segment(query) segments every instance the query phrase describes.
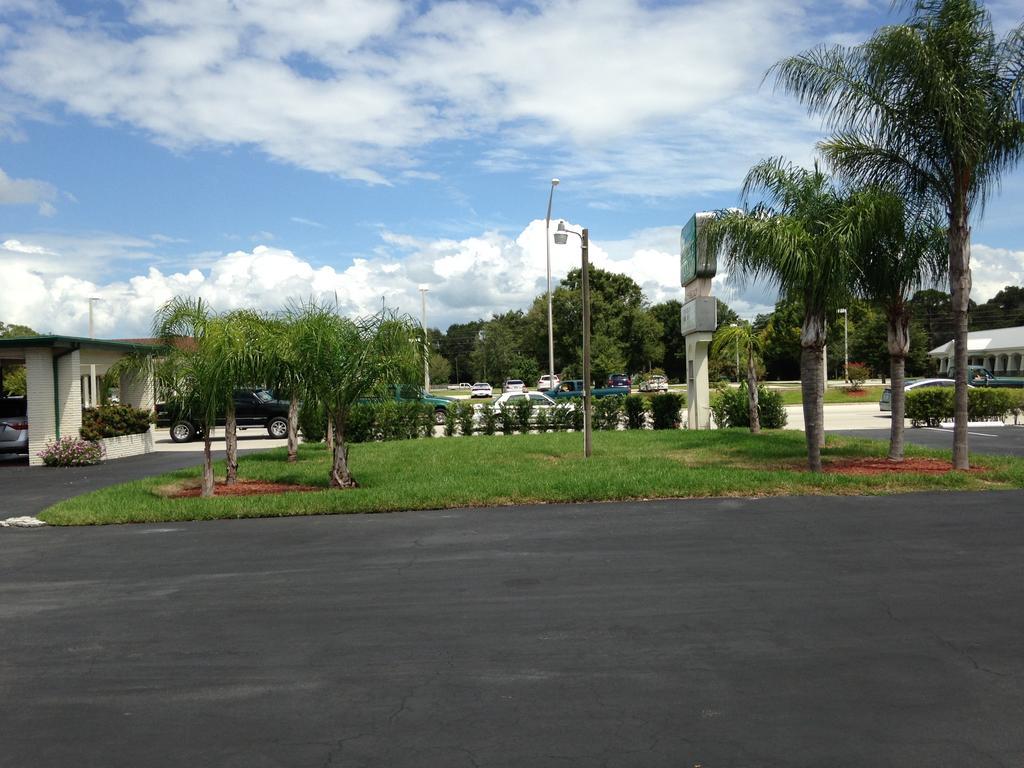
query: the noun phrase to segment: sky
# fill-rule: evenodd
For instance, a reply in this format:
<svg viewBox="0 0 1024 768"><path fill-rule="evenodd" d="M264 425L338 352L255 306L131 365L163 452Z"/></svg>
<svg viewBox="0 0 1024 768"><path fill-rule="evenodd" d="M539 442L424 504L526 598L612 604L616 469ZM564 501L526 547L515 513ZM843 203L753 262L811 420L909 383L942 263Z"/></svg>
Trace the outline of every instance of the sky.
<svg viewBox="0 0 1024 768"><path fill-rule="evenodd" d="M590 229L592 263L634 277L652 302L680 299L678 230L695 211L736 206L745 170L762 158L778 155L811 164L821 124L763 78L771 63L822 42L854 44L903 14L886 0L577 0L446 2L383 0L77 0L0 0L0 320L54 333L86 335L90 297L95 297L95 335L110 338L147 336L154 311L173 295L200 295L220 311L249 306L270 310L310 299L333 301L354 316L386 306L420 316L420 287L427 287L427 321L434 328L528 306L545 288L545 217L551 178L558 177L551 219ZM984 302L1006 284L1024 284L1024 170L1006 177L973 232L974 299ZM745 318L771 310L773 286L738 283L722 273L714 291ZM578 240L550 246L554 281L580 262ZM1000 30L1024 19L1024 0L992 0L988 5Z"/></svg>

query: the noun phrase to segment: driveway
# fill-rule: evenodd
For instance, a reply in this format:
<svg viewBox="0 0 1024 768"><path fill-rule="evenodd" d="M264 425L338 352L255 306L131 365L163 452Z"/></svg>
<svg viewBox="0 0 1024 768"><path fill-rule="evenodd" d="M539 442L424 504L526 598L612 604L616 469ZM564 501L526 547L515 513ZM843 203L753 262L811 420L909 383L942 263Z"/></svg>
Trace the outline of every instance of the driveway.
<svg viewBox="0 0 1024 768"><path fill-rule="evenodd" d="M0 532L0 722L4 726L0 767L337 766L539 768L741 766L1019 766L1024 764L1024 610L1024 493L940 493L881 498L707 500L521 508Z"/></svg>

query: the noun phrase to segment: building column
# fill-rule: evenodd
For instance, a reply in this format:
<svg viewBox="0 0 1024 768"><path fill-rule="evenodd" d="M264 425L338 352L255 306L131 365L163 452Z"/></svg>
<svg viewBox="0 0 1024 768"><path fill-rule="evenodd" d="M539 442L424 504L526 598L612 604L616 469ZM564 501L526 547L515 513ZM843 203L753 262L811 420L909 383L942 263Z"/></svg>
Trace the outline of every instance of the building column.
<svg viewBox="0 0 1024 768"><path fill-rule="evenodd" d="M155 386L153 373L151 369L144 372L125 373L120 376L119 385L121 403L148 411L152 411L155 407Z"/></svg>
<svg viewBox="0 0 1024 768"><path fill-rule="evenodd" d="M62 354L59 350L48 348L29 348L25 353L27 388L27 412L29 424L29 462L32 467L44 464L38 454L46 445L59 437L68 436L78 437L82 421L82 393L79 350L72 350Z"/></svg>

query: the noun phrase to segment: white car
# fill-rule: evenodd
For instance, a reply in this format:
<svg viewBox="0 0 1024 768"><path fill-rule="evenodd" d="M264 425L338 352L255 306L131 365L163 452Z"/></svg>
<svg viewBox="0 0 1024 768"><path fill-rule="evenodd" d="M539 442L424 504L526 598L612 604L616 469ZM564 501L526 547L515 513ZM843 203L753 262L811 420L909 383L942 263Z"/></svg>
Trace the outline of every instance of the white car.
<svg viewBox="0 0 1024 768"><path fill-rule="evenodd" d="M644 392L668 392L668 382L666 377L661 375L652 375L641 382L639 386L639 391Z"/></svg>
<svg viewBox="0 0 1024 768"><path fill-rule="evenodd" d="M557 374L552 377L552 376L545 374L540 377L536 389L545 392L552 389L557 389L560 384L560 378Z"/></svg>
<svg viewBox="0 0 1024 768"><path fill-rule="evenodd" d="M525 383L521 380L515 379L510 379L505 381L501 391L504 393L521 393L526 391Z"/></svg>
<svg viewBox="0 0 1024 768"><path fill-rule="evenodd" d="M498 397L492 405L497 409L506 404L513 405L528 398L533 407L550 408L556 405L556 401L547 395L540 392L506 392Z"/></svg>
<svg viewBox="0 0 1024 768"><path fill-rule="evenodd" d="M471 390L471 398L489 398L493 396L493 387L488 383L483 382L473 383Z"/></svg>
<svg viewBox="0 0 1024 768"><path fill-rule="evenodd" d="M952 388L956 385L953 379L943 378L929 378L925 379L911 380L906 381L904 387L905 393L920 388L942 387L943 388ZM883 390L879 404L880 411L885 412L891 412L891 388L887 387Z"/></svg>
<svg viewBox="0 0 1024 768"><path fill-rule="evenodd" d="M23 397L0 398L0 454L28 454L28 433L27 400Z"/></svg>

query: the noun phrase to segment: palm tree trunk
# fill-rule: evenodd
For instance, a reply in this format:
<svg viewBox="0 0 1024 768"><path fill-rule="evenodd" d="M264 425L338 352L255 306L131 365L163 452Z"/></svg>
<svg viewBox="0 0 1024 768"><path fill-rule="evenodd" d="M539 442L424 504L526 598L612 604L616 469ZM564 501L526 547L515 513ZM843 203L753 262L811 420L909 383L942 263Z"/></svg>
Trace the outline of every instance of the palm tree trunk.
<svg viewBox="0 0 1024 768"><path fill-rule="evenodd" d="M214 496L215 481L212 463L212 454L211 447L212 439L210 425L204 425L204 432L203 436L204 444L204 459L201 489L201 496L205 498L209 498Z"/></svg>
<svg viewBox="0 0 1024 768"><path fill-rule="evenodd" d="M750 432L756 434L760 432L760 425L758 395L758 383L753 350L748 348L747 371L748 401Z"/></svg>
<svg viewBox="0 0 1024 768"><path fill-rule="evenodd" d="M341 415L336 413L332 419L334 426L334 443L332 469L330 475L330 486L336 488L357 488L358 484L351 475L348 464L348 448L344 439L344 425Z"/></svg>
<svg viewBox="0 0 1024 768"><path fill-rule="evenodd" d="M954 378L955 382L954 403L953 469L964 470L969 469L968 444L968 389L967 385L968 333L968 313L971 287L970 254L970 230L965 209L961 205L961 211L951 216L949 235L949 270L954 326Z"/></svg>
<svg viewBox="0 0 1024 768"><path fill-rule="evenodd" d="M298 424L299 404L296 397L292 396L289 402L288 417L287 456L287 462L292 463L297 462L298 432Z"/></svg>
<svg viewBox="0 0 1024 768"><path fill-rule="evenodd" d="M809 471L820 472L822 468L821 451L824 441L823 396L823 357L826 332L825 319L823 315L806 315L801 328L801 384Z"/></svg>
<svg viewBox="0 0 1024 768"><path fill-rule="evenodd" d="M226 480L224 485L232 485L237 483L238 467L237 434L237 420L233 400L227 405L225 420Z"/></svg>
<svg viewBox="0 0 1024 768"><path fill-rule="evenodd" d="M325 442L327 449L333 453L335 446L335 437L333 421L328 415L325 436Z"/></svg>
<svg viewBox="0 0 1024 768"><path fill-rule="evenodd" d="M909 325L909 316L902 307L889 312L887 332L890 357L891 424L890 433L890 444L888 458L894 461L902 461L904 456L905 398L905 365L910 346Z"/></svg>

